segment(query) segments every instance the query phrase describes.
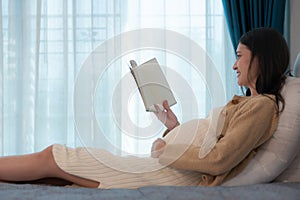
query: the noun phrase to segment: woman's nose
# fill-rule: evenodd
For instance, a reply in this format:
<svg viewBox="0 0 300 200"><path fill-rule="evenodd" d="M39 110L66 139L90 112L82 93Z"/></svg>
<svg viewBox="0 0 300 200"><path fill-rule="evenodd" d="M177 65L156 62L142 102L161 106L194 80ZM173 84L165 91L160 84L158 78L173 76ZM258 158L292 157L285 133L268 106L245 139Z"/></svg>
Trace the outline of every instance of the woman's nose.
<svg viewBox="0 0 300 200"><path fill-rule="evenodd" d="M234 69L232 70L236 70L237 68L237 62L235 62L232 68Z"/></svg>

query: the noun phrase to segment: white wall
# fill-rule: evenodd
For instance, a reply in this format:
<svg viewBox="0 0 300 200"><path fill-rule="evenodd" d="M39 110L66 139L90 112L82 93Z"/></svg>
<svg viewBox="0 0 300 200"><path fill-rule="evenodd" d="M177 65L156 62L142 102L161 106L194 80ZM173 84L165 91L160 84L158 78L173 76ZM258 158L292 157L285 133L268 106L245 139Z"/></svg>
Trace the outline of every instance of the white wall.
<svg viewBox="0 0 300 200"><path fill-rule="evenodd" d="M298 0L290 0L290 14L291 12L290 21L290 44L291 62L291 67L293 67L295 60L297 56L298 52L300 52L300 1Z"/></svg>

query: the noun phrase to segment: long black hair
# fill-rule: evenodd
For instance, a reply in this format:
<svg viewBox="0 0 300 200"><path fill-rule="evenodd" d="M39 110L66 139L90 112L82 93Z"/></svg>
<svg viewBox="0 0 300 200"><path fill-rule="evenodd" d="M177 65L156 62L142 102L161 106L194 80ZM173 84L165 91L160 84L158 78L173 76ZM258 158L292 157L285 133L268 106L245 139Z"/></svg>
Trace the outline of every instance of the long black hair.
<svg viewBox="0 0 300 200"><path fill-rule="evenodd" d="M256 83L256 89L259 94L271 94L275 96L276 103L279 109L279 102L282 102L281 112L284 108L285 102L280 92L285 83L287 73L289 72L288 68L289 64L289 58L290 58L288 46L282 34L274 29L270 28L258 28L248 32L241 37L239 41L242 44L248 47L251 52L251 58L249 67L249 71L255 57L257 58L259 67L259 74ZM248 88L245 95L250 95L250 91Z"/></svg>

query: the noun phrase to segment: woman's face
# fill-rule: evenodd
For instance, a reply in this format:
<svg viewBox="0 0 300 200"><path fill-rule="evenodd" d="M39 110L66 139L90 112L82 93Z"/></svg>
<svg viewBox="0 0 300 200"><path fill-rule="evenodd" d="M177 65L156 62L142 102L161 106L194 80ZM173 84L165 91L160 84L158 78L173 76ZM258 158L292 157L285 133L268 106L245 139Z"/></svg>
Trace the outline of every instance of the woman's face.
<svg viewBox="0 0 300 200"><path fill-rule="evenodd" d="M249 69L251 58L251 51L244 45L240 43L239 44L236 51L237 59L233 67L233 68L237 73L238 81L238 85L243 86L250 88L251 92L251 94L256 94L255 84L258 76L258 63L256 58L254 58L251 68Z"/></svg>

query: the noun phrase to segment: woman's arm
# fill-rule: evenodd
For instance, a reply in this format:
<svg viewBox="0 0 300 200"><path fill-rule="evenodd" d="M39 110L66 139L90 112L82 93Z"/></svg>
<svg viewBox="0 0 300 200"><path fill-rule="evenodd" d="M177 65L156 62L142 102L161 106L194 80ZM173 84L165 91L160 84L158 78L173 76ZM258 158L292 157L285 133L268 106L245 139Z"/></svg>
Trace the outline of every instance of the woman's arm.
<svg viewBox="0 0 300 200"><path fill-rule="evenodd" d="M264 97L248 102L245 106L235 112L232 118L229 122L224 136L217 143L210 153L202 159L199 159L199 147L183 145L167 145L159 159L159 163L181 169L192 170L198 171L212 175L219 175L228 171L237 165L254 149L270 138L276 128L278 119L277 115L276 104L270 99L266 97ZM178 149L186 149L188 150L181 155L178 154ZM241 105L233 105L237 107Z"/></svg>
<svg viewBox="0 0 300 200"><path fill-rule="evenodd" d="M167 101L164 101L163 104L164 110L161 110L158 105L154 105L157 111L155 114L160 121L167 127L167 130L163 133L163 137L164 137L173 129L177 126L179 125L179 123L176 116L170 108ZM166 143L163 139L159 138L152 143L151 152L151 157L156 158L157 158L163 153Z"/></svg>

